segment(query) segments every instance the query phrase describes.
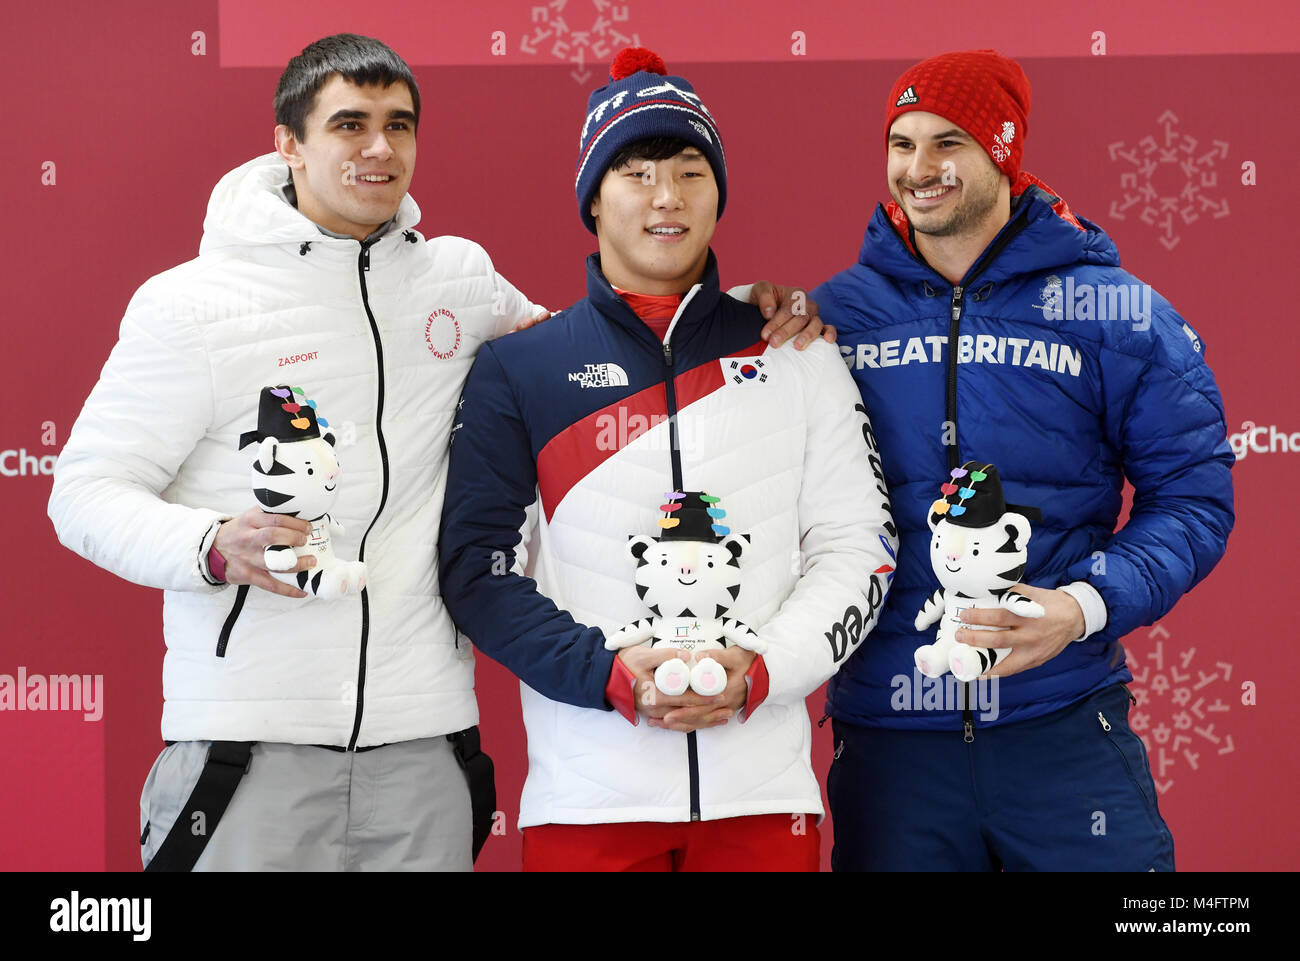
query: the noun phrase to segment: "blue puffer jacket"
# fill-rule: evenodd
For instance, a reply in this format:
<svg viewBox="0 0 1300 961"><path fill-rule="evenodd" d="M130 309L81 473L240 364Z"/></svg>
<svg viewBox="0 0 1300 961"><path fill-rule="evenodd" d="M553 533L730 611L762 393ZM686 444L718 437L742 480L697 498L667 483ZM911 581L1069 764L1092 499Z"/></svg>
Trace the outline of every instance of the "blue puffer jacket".
<svg viewBox="0 0 1300 961"><path fill-rule="evenodd" d="M961 729L963 711L927 709L912 653L935 634L913 630L914 617L938 585L929 563L927 513L951 467L973 458L997 465L1009 502L1042 508L1029 543L1026 583L1048 589L1085 579L1099 591L1109 611L1106 627L1038 668L1000 679L994 723L1017 722L1062 708L1103 686L1130 679L1120 638L1158 619L1215 566L1235 520L1223 404L1198 336L1167 301L1120 268L1117 248L1099 227L1070 213L1064 202L1035 180L1013 200L1011 219L956 288L916 256L883 207L876 209L857 263L812 291L826 321L838 327L839 342L874 423L901 540L896 579L877 628L830 684L828 712L837 719L868 726L936 730ZM1116 533L1126 475L1136 489L1129 521Z"/></svg>

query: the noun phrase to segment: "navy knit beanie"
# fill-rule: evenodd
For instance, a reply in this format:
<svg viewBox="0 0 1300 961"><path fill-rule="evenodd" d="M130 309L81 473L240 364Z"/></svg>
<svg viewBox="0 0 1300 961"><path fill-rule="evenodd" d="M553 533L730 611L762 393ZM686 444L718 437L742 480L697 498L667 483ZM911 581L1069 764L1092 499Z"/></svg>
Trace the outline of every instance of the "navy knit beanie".
<svg viewBox="0 0 1300 961"><path fill-rule="evenodd" d="M581 219L590 232L597 232L589 210L601 182L615 156L626 145L650 138L664 137L680 139L697 147L710 162L718 188L718 218L724 210L726 195L726 168L722 143L714 119L686 79L668 75L662 58L645 48L631 47L623 49L611 63L610 82L592 93L580 139L580 154L575 185Z"/></svg>

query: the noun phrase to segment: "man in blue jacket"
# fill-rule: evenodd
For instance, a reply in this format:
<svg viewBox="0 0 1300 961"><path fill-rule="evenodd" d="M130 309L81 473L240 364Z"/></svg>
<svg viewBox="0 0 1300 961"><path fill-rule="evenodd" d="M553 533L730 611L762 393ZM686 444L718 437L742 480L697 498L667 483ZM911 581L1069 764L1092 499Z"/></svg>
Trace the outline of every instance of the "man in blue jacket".
<svg viewBox="0 0 1300 961"><path fill-rule="evenodd" d="M1234 518L1223 405L1199 337L1166 300L1121 268L1114 243L1038 179L1019 169L1030 102L1030 86L1019 65L989 50L932 57L903 73L888 97L885 130L891 204L875 211L857 263L813 290L875 421L901 539L898 575L876 631L831 683L829 701L837 748L827 787L835 826L836 870L1173 870L1173 839L1159 812L1146 753L1127 723L1130 679L1120 638L1164 616L1221 558ZM1006 629L1002 633L958 629L956 641L1012 653L969 686L923 678L914 670L913 651L935 639L913 623L937 584L930 565L928 514L950 472L972 458L997 465L1009 500L1039 507L1020 591L1045 607L1045 617L1029 619L1003 610L963 612L965 623ZM1130 519L1116 532L1126 476L1135 489Z"/></svg>

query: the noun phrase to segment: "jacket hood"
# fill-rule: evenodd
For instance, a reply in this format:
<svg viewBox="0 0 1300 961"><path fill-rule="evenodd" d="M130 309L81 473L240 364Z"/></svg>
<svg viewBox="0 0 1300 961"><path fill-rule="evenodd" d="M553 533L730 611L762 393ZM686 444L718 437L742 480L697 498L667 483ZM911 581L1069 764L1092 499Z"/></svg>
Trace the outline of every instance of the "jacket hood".
<svg viewBox="0 0 1300 961"><path fill-rule="evenodd" d="M210 252L224 247L293 244L331 240L313 221L302 214L285 199L282 188L291 181L288 167L278 154L270 153L249 161L223 176L212 191L205 218L200 253ZM420 221L420 210L408 193L400 203L392 232L413 227Z"/></svg>
<svg viewBox="0 0 1300 961"><path fill-rule="evenodd" d="M1099 226L1075 214L1058 194L1033 175L1023 172L1013 187L1011 218L989 247L1000 246L1006 233L1012 235L993 260L980 274L980 279L994 281L1080 263L1104 266L1120 266L1118 247ZM891 200L888 205L879 205L867 228L858 262L896 280L933 281L938 274L916 253L909 220L897 203Z"/></svg>

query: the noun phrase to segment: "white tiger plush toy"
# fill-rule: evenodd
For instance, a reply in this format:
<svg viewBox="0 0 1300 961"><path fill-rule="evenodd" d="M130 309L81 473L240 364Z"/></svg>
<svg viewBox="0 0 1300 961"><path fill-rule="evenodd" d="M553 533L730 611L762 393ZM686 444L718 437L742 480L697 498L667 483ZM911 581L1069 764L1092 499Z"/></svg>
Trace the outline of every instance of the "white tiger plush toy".
<svg viewBox="0 0 1300 961"><path fill-rule="evenodd" d="M626 550L636 562L635 581L638 594L655 616L638 620L608 637L604 646L612 651L641 644L665 645L691 652L692 665L677 656L661 664L655 672L656 687L665 695L676 696L690 689L703 696L720 695L727 683L725 669L705 652L738 645L761 655L765 650L756 633L740 621L725 615L740 593L741 583L739 559L749 541L748 535L734 535L719 522L726 514L718 505L720 499L703 492L667 493L663 519L658 522L664 532L659 538L632 534Z"/></svg>
<svg viewBox="0 0 1300 961"><path fill-rule="evenodd" d="M364 562L340 560L332 551L330 535L345 530L328 512L335 499L340 466L335 451L335 434L319 430L329 422L315 414L315 402L305 399L303 388L280 386L264 388L261 392L257 430L241 434L240 449L257 442L257 456L251 467L253 493L263 511L301 517L313 525L306 546L271 545L264 552L266 567L275 578L315 597L328 600L359 592L365 587L366 569ZM303 556L315 557L315 567L295 573L287 573Z"/></svg>
<svg viewBox="0 0 1300 961"><path fill-rule="evenodd" d="M942 586L926 602L914 621L918 632L940 621L936 642L916 649L914 657L917 669L927 677L938 677L950 670L959 681L971 681L985 673L1011 652L1010 648L982 648L955 641L957 629L998 630L1002 628L962 623L959 612L968 608L1003 608L1024 617L1037 618L1045 615L1043 606L1008 588L1021 580L1027 564L1027 545L1031 531L1029 518L1042 519L1038 509L1005 504L996 466L972 461L951 472L950 480L940 487L944 497L931 504L929 525L933 533L930 548L931 565Z"/></svg>

